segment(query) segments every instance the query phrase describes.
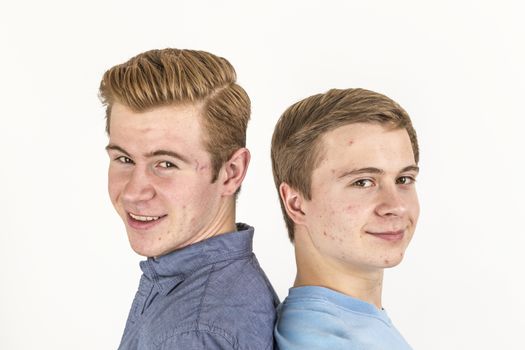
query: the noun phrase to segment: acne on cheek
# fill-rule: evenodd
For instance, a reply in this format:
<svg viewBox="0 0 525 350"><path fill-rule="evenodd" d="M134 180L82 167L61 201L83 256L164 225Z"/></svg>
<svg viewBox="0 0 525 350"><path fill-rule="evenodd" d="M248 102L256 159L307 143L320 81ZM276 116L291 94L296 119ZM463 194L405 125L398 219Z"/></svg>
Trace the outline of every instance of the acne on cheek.
<svg viewBox="0 0 525 350"><path fill-rule="evenodd" d="M335 236L335 235L328 234L326 231L323 231L323 236L333 241L337 240L340 244L341 243L343 242L343 238Z"/></svg>
<svg viewBox="0 0 525 350"><path fill-rule="evenodd" d="M199 220L195 217L192 217L190 220L190 227L195 227L198 223Z"/></svg>
<svg viewBox="0 0 525 350"><path fill-rule="evenodd" d="M344 212L353 214L354 213L359 210L359 206L358 206L354 204L350 204L344 208Z"/></svg>

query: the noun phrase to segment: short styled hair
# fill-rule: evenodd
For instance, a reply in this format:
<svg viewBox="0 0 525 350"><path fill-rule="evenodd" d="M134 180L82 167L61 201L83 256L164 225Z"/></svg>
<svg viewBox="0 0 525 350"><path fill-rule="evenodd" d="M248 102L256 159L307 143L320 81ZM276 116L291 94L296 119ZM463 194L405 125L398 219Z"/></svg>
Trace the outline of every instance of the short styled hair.
<svg viewBox="0 0 525 350"><path fill-rule="evenodd" d="M300 192L307 200L311 200L311 179L313 171L318 165L322 149L321 144L321 136L328 132L344 125L356 123L368 123L386 125L394 129L406 129L410 139L416 163L419 161L419 151L416 133L408 114L400 105L384 95L372 91L356 88L358 89L333 89L321 94L317 94L304 99L290 106L282 115L276 124L272 139L271 150L272 167L275 184L279 193L279 188L282 183L286 183L291 187ZM279 195L281 207L288 231L289 238L293 243L294 237L294 223L287 215L283 201Z"/></svg>
<svg viewBox="0 0 525 350"><path fill-rule="evenodd" d="M152 50L142 53L119 65L113 67L104 73L100 86L99 93L101 101L106 107L106 132L110 134L110 122L112 106L116 103L122 104L136 112L143 112L156 107L181 104L198 104L201 108L202 123L204 131L204 144L211 156L212 164L212 183L216 180L221 167L237 149L245 147L247 126L250 116L250 100L245 90L236 83L236 73L232 65L225 59L204 51L186 50L169 48L160 50Z"/></svg>

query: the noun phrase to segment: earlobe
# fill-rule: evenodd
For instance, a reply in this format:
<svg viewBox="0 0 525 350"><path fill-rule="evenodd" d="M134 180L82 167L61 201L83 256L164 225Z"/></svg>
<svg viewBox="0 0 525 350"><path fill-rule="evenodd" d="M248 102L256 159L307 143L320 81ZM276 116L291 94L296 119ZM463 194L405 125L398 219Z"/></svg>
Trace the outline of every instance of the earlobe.
<svg viewBox="0 0 525 350"><path fill-rule="evenodd" d="M292 220L296 224L304 224L305 214L303 206L304 200L302 194L288 185L288 184L283 182L279 187L279 193L287 214Z"/></svg>
<svg viewBox="0 0 525 350"><path fill-rule="evenodd" d="M250 153L248 149L245 148L241 148L236 151L224 165L222 170L224 171L224 176L222 181L224 189L223 195L233 195L241 185L242 182L246 174L250 160Z"/></svg>

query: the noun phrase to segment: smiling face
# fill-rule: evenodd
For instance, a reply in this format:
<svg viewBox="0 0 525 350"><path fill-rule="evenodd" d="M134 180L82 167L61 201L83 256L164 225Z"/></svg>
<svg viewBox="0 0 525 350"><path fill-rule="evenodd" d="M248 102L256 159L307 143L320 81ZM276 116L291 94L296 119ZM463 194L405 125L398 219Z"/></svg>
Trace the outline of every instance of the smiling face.
<svg viewBox="0 0 525 350"><path fill-rule="evenodd" d="M376 270L397 265L401 260L414 232L419 214L419 206L414 183L418 171L409 137L405 129L388 129L381 125L360 123L342 126L323 135L321 142L320 160L312 175L311 200L302 200L301 210L303 214L300 225L296 225L296 245L311 245L312 256L318 256L323 264L363 271Z"/></svg>
<svg viewBox="0 0 525 350"><path fill-rule="evenodd" d="M160 256L182 247L202 240L219 233L235 230L231 199L223 196L220 180L212 183L212 170L210 154L205 150L203 139L203 131L200 124L200 110L194 105L183 105L160 107L141 113L134 112L125 106L115 102L111 110L110 139L107 148L110 160L108 184L111 201L124 222L130 243L134 251L143 256Z"/></svg>

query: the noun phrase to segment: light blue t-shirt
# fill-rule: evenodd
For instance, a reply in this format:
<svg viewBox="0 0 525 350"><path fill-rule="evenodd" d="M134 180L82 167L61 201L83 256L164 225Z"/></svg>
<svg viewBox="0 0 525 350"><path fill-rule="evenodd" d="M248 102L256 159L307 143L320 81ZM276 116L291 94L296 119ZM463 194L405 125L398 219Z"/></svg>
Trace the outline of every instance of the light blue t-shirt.
<svg viewBox="0 0 525 350"><path fill-rule="evenodd" d="M278 318L274 334L279 350L306 350L325 349L336 350L340 349L351 350L355 349L364 350L408 350L412 349L393 325L385 311L379 309L371 304L323 287L313 286L290 288L288 297L278 308Z"/></svg>

